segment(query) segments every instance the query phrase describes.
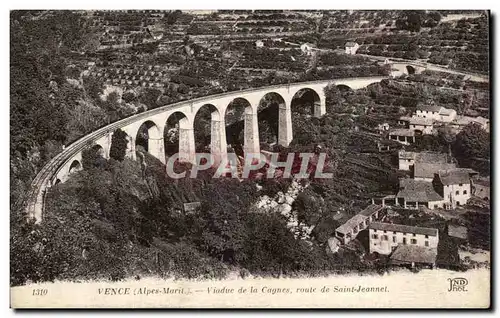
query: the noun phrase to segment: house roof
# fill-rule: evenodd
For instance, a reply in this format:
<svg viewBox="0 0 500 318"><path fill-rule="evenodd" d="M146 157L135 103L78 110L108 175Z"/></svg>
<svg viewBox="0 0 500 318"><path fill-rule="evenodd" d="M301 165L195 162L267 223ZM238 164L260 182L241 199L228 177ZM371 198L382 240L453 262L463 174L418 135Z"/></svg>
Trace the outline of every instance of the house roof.
<svg viewBox="0 0 500 318"><path fill-rule="evenodd" d="M345 46L348 47L353 47L358 44L354 42L349 41L351 42L346 42Z"/></svg>
<svg viewBox="0 0 500 318"><path fill-rule="evenodd" d="M359 214L368 217L376 213L377 212L381 211L384 207L380 205L371 204L363 210L358 213Z"/></svg>
<svg viewBox="0 0 500 318"><path fill-rule="evenodd" d="M370 229L388 231L392 232L396 232L416 234L432 236L438 236L438 230L434 228L418 227L399 224L386 223L378 222L372 222L369 226Z"/></svg>
<svg viewBox="0 0 500 318"><path fill-rule="evenodd" d="M471 170L467 169L454 168L454 169L441 170L437 172L438 176L438 177L443 185L446 185L461 184L470 182L470 176Z"/></svg>
<svg viewBox="0 0 500 318"><path fill-rule="evenodd" d="M452 109L442 108L439 114L441 115L448 116L455 112L456 114L456 111Z"/></svg>
<svg viewBox="0 0 500 318"><path fill-rule="evenodd" d="M418 153L412 152L402 150L398 152L398 157L401 159L415 159L415 158L417 154Z"/></svg>
<svg viewBox="0 0 500 318"><path fill-rule="evenodd" d="M415 132L414 130L406 129L393 129L389 134L389 135L404 136L408 136L412 137L415 136Z"/></svg>
<svg viewBox="0 0 500 318"><path fill-rule="evenodd" d="M463 239L467 239L468 237L468 231L466 227L462 226L459 226L451 225L451 223L448 227L448 235L454 237Z"/></svg>
<svg viewBox="0 0 500 318"><path fill-rule="evenodd" d="M412 117L406 116L402 116L398 119L401 121L408 121L408 122L410 121Z"/></svg>
<svg viewBox="0 0 500 318"><path fill-rule="evenodd" d="M353 228L363 222L368 217L358 214L354 216L345 223L337 228L336 231L337 232L345 234L350 232Z"/></svg>
<svg viewBox="0 0 500 318"><path fill-rule="evenodd" d="M391 255L391 261L396 264L405 264L414 262L415 263L421 263L434 264L436 260L437 256L437 248L430 248L413 245L406 245L400 244Z"/></svg>
<svg viewBox="0 0 500 318"><path fill-rule="evenodd" d="M418 152L420 153L416 153L415 162L419 162L438 163L446 163L448 158L447 154L445 153L431 152Z"/></svg>
<svg viewBox="0 0 500 318"><path fill-rule="evenodd" d="M469 124L470 123L477 123L481 125L485 125L489 124L489 119L479 116L480 117L462 116L457 116L457 117L454 121L454 123L459 125L461 126L465 126Z"/></svg>
<svg viewBox="0 0 500 318"><path fill-rule="evenodd" d="M456 165L452 163L437 163L419 162L415 162L414 167L414 178L428 178L433 179L435 174L436 173L440 170L451 169L456 168Z"/></svg>
<svg viewBox="0 0 500 318"><path fill-rule="evenodd" d="M430 118L416 117L411 117L409 121L410 124L414 125L418 125L429 126L433 125L434 121L434 120Z"/></svg>
<svg viewBox="0 0 500 318"><path fill-rule="evenodd" d="M398 198L403 198L407 201L414 202L428 202L441 201L444 199L435 191L431 182L417 180L406 178L402 178L404 179L400 179L400 189L396 196Z"/></svg>
<svg viewBox="0 0 500 318"><path fill-rule="evenodd" d="M439 112L444 108L440 106L422 105L418 105L420 106L417 106L417 110L425 111L438 112Z"/></svg>

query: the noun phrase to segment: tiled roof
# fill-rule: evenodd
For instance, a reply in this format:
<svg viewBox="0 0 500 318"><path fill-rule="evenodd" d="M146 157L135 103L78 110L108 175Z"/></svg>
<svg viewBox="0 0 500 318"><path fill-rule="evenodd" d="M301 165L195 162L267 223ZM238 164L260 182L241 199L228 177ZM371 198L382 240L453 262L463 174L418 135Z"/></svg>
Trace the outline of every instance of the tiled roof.
<svg viewBox="0 0 500 318"><path fill-rule="evenodd" d="M350 233L351 230L356 226L363 222L368 217L358 214L354 216L345 223L337 228L336 231L343 234Z"/></svg>
<svg viewBox="0 0 500 318"><path fill-rule="evenodd" d="M477 123L481 125L485 125L489 124L489 119L479 116L480 117L461 116L457 116L457 117L454 121L454 123L459 125L461 126L465 126L469 124L470 123Z"/></svg>
<svg viewBox="0 0 500 318"><path fill-rule="evenodd" d="M414 262L415 263L421 263L434 264L436 260L437 256L437 248L430 248L413 245L406 245L400 244L396 249L391 256L391 261L396 264L405 264Z"/></svg>
<svg viewBox="0 0 500 318"><path fill-rule="evenodd" d="M419 105L418 107L417 105L417 110L425 111L436 112L440 112L443 107L439 106L435 106Z"/></svg>
<svg viewBox="0 0 500 318"><path fill-rule="evenodd" d="M420 153L416 153L415 162L419 162L438 163L446 163L447 161L447 154L443 153L431 152L418 152Z"/></svg>
<svg viewBox="0 0 500 318"><path fill-rule="evenodd" d="M454 111L456 114L456 111L452 109L443 108L440 112L439 114L442 115L447 116L451 115Z"/></svg>
<svg viewBox="0 0 500 318"><path fill-rule="evenodd" d="M417 180L406 178L402 178L404 179L400 179L400 189L396 196L399 198L403 198L407 201L414 202L426 202L441 201L444 199L437 193L436 193L431 182Z"/></svg>
<svg viewBox="0 0 500 318"><path fill-rule="evenodd" d="M418 153L406 151L403 150L398 152L398 155L400 159L415 159L418 154Z"/></svg>
<svg viewBox="0 0 500 318"><path fill-rule="evenodd" d="M452 225L450 224L448 227L448 235L454 237L460 238L463 239L467 239L468 237L468 231L466 227L462 226L458 226Z"/></svg>
<svg viewBox="0 0 500 318"><path fill-rule="evenodd" d="M453 169L441 170L437 172L440 180L443 185L449 185L458 184L469 183L470 181L470 173L472 172L467 169L464 169L457 168Z"/></svg>
<svg viewBox="0 0 500 318"><path fill-rule="evenodd" d="M430 118L416 117L411 117L409 121L410 124L413 125L418 125L429 126L433 125L434 120Z"/></svg>
<svg viewBox="0 0 500 318"><path fill-rule="evenodd" d="M434 228L418 227L399 224L395 224L378 222L374 222L369 225L370 229L387 231L392 232L396 232L416 234L432 236L438 236L438 230Z"/></svg>
<svg viewBox="0 0 500 318"><path fill-rule="evenodd" d="M404 136L411 136L411 137L415 136L415 132L414 130L406 129L393 129L389 134L389 135Z"/></svg>
<svg viewBox="0 0 500 318"><path fill-rule="evenodd" d="M352 42L348 42L344 45L346 45L346 47L353 47L358 43Z"/></svg>
<svg viewBox="0 0 500 318"><path fill-rule="evenodd" d="M358 214L369 217L370 216L377 212L382 210L384 207L380 205L377 205L374 204L370 205L366 208L360 212Z"/></svg>
<svg viewBox="0 0 500 318"><path fill-rule="evenodd" d="M415 162L414 167L414 178L434 178L435 172L436 174L439 170L452 169L456 167L456 165L452 163L437 163L419 162Z"/></svg>

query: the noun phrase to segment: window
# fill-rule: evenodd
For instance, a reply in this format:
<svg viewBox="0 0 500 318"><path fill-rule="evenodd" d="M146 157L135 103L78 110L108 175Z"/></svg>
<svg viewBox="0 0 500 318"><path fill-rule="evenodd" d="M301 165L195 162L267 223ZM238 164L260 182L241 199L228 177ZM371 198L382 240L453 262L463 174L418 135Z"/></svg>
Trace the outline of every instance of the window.
<svg viewBox="0 0 500 318"><path fill-rule="evenodd" d="M460 187L463 186L463 183L460 183L459 185Z"/></svg>
<svg viewBox="0 0 500 318"><path fill-rule="evenodd" d="M387 241L388 241L388 236L387 235L383 235L382 238L382 240Z"/></svg>
<svg viewBox="0 0 500 318"><path fill-rule="evenodd" d="M428 239L430 237L427 235L425 235L425 238Z"/></svg>
<svg viewBox="0 0 500 318"><path fill-rule="evenodd" d="M384 229L384 233L387 233L386 229L385 231Z"/></svg>
<svg viewBox="0 0 500 318"><path fill-rule="evenodd" d="M417 240L415 239L411 239L411 244L415 245L416 243L417 245Z"/></svg>
<svg viewBox="0 0 500 318"><path fill-rule="evenodd" d="M460 206L460 202L458 201L456 201L456 205L459 206Z"/></svg>
<svg viewBox="0 0 500 318"><path fill-rule="evenodd" d="M417 236L415 235L417 234L413 233L413 237Z"/></svg>
<svg viewBox="0 0 500 318"><path fill-rule="evenodd" d="M393 236L393 243L396 243L396 236Z"/></svg>
<svg viewBox="0 0 500 318"><path fill-rule="evenodd" d="M397 234L397 232L395 231L393 231L393 234Z"/></svg>
<svg viewBox="0 0 500 318"><path fill-rule="evenodd" d="M437 209L438 207L438 205L436 204L434 204L434 209Z"/></svg>
<svg viewBox="0 0 500 318"><path fill-rule="evenodd" d="M429 241L425 241L425 246L428 247L429 247Z"/></svg>
<svg viewBox="0 0 500 318"><path fill-rule="evenodd" d="M408 162L411 162L411 159L407 159Z"/></svg>
<svg viewBox="0 0 500 318"><path fill-rule="evenodd" d="M378 230L373 230L374 233L378 232L376 231Z"/></svg>
<svg viewBox="0 0 500 318"><path fill-rule="evenodd" d="M403 239L403 244L406 245L407 244L407 240L405 236Z"/></svg>
<svg viewBox="0 0 500 318"><path fill-rule="evenodd" d="M459 191L457 189L456 194L457 195L459 195Z"/></svg>
<svg viewBox="0 0 500 318"><path fill-rule="evenodd" d="M467 194L467 190L464 190L463 193L465 196Z"/></svg>
<svg viewBox="0 0 500 318"><path fill-rule="evenodd" d="M446 186L449 187L449 185Z"/></svg>
<svg viewBox="0 0 500 318"><path fill-rule="evenodd" d="M378 235L377 234L373 234L372 237L374 239L378 239Z"/></svg>

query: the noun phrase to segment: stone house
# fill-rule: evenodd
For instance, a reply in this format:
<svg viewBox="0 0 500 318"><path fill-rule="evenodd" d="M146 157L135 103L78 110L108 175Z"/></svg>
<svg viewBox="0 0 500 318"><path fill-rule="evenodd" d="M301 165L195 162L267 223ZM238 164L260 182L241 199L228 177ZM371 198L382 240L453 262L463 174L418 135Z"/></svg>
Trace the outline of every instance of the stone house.
<svg viewBox="0 0 500 318"><path fill-rule="evenodd" d="M432 134L433 130L433 126L434 120L431 118L413 117L409 120L409 124L408 128L414 130L418 133L418 132L422 134Z"/></svg>
<svg viewBox="0 0 500 318"><path fill-rule="evenodd" d="M436 190L451 207L465 205L471 196L471 174L475 172L469 169L455 168L453 169L441 170L436 173L433 180L433 185Z"/></svg>
<svg viewBox="0 0 500 318"><path fill-rule="evenodd" d="M409 171L413 167L416 162L427 163L446 163L449 161L448 155L444 153L430 152L426 151L422 152L411 152L403 150L398 151L398 170L404 170Z"/></svg>
<svg viewBox="0 0 500 318"><path fill-rule="evenodd" d="M372 204L351 218L346 222L335 230L335 236L342 244L346 244L355 239L359 232L367 228L371 222L373 222L379 218L384 208L383 206Z"/></svg>
<svg viewBox="0 0 500 318"><path fill-rule="evenodd" d="M418 180L423 181L432 182L434 178L435 173L441 170L452 169L456 168L456 165L453 163L439 163L419 162L414 163L413 176L414 180Z"/></svg>
<svg viewBox="0 0 500 318"><path fill-rule="evenodd" d="M413 143L415 143L415 130L407 129L395 129L389 132L389 140L393 140L405 145L409 145Z"/></svg>
<svg viewBox="0 0 500 318"><path fill-rule="evenodd" d="M351 55L355 55L360 46L358 43L349 41L345 45L345 53Z"/></svg>
<svg viewBox="0 0 500 318"><path fill-rule="evenodd" d="M457 116L456 111L452 109L448 109L441 106L434 106L418 105L414 117L419 117L423 118L432 119L436 121L445 122L450 122L454 120Z"/></svg>
<svg viewBox="0 0 500 318"><path fill-rule="evenodd" d="M444 202L443 198L434 188L432 182L411 179L409 178L402 178L399 182L399 190L395 197L396 205L400 206L406 209L419 209L421 206L429 209L444 208Z"/></svg>
<svg viewBox="0 0 500 318"><path fill-rule="evenodd" d="M386 255L390 254L400 245L408 245L416 247L421 247L431 249L437 249L439 241L439 234L437 229L433 228L420 227L388 223L374 222L369 225L370 253L375 253Z"/></svg>

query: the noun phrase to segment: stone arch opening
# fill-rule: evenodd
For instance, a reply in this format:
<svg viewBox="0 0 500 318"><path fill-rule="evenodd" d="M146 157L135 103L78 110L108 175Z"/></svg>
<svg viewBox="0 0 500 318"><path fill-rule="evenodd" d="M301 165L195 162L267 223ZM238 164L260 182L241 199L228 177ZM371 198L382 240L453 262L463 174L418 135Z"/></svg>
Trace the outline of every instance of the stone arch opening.
<svg viewBox="0 0 500 318"><path fill-rule="evenodd" d="M414 74L416 73L416 69L412 66L411 65L407 65L406 68L407 73L410 75Z"/></svg>
<svg viewBox="0 0 500 318"><path fill-rule="evenodd" d="M225 111L224 118L226 125L226 140L228 147L228 152L233 152L242 157L248 147L253 148L258 146L258 139L257 114L253 109L249 101L244 98L238 97L231 101Z"/></svg>
<svg viewBox="0 0 500 318"><path fill-rule="evenodd" d="M353 89L349 86L345 84L338 84L340 85L336 85L337 89L342 93L345 93L353 91Z"/></svg>
<svg viewBox="0 0 500 318"><path fill-rule="evenodd" d="M318 113L318 110L321 106L321 100L319 94L315 90L308 88L303 88L296 92L293 97L291 103L291 109L292 113L296 113L314 116L314 115Z"/></svg>
<svg viewBox="0 0 500 318"><path fill-rule="evenodd" d="M165 154L170 157L175 154L180 152L181 143L189 142L184 139L189 138L189 131L190 129L192 134L192 128L187 117L184 113L177 111L168 116L165 125L163 133L164 144ZM193 154L195 149L192 149Z"/></svg>
<svg viewBox="0 0 500 318"><path fill-rule="evenodd" d="M78 171L81 170L82 167L80 161L78 160L73 160L73 161L70 166L69 171L70 174Z"/></svg>
<svg viewBox="0 0 500 318"><path fill-rule="evenodd" d="M195 115L193 125L194 129L195 141L195 148L197 153L210 153L212 143L217 142L214 137L217 132L217 127L215 127L221 123L221 116L219 111L214 105L210 104L205 104L199 108Z"/></svg>
<svg viewBox="0 0 500 318"><path fill-rule="evenodd" d="M96 154L101 157L105 157L104 150L104 149L101 145L97 144L96 144L91 147L91 149L92 153Z"/></svg>
<svg viewBox="0 0 500 318"><path fill-rule="evenodd" d="M140 126L136 134L135 139L136 151L150 152L150 139L161 139L160 130L156 124L153 121L147 120Z"/></svg>
<svg viewBox="0 0 500 318"><path fill-rule="evenodd" d="M271 92L264 95L261 99L257 108L258 116L259 140L262 144L273 146L279 142L280 121L280 109L287 107L284 99L279 93Z"/></svg>

